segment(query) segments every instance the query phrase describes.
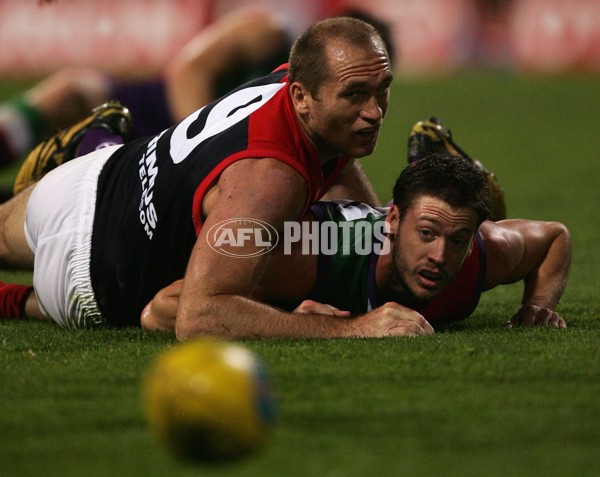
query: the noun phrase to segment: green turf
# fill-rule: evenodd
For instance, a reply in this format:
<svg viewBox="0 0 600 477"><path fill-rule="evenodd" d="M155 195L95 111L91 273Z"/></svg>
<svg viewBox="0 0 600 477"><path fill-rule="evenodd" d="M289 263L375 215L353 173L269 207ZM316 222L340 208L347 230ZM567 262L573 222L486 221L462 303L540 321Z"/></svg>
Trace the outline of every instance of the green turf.
<svg viewBox="0 0 600 477"><path fill-rule="evenodd" d="M425 82L397 81L394 86L393 101L376 155L362 161L382 198L388 197L393 181L405 161L406 136L413 122L435 113L450 126L458 143L496 172L507 193L509 216L563 221L570 227L575 245L571 280L559 309L569 324L569 329L508 330L501 326L517 305L521 288L516 285L486 293L473 318L432 337L400 340L264 341L246 343L265 360L277 392L280 419L271 443L262 452L243 463L214 467L193 467L173 460L154 440L144 423L138 388L143 371L157 351L176 343L171 336L139 331L63 331L46 324L11 322L0 326L0 475L8 477L53 476L305 476L595 476L600 475L600 328L596 284L600 278L600 260L596 251L600 229L597 218L600 201L600 92L599 77L520 78L509 75L475 73ZM27 282L29 274L19 274L17 280ZM9 90L0 90L0 97L9 95ZM14 170L3 177L9 183Z"/></svg>

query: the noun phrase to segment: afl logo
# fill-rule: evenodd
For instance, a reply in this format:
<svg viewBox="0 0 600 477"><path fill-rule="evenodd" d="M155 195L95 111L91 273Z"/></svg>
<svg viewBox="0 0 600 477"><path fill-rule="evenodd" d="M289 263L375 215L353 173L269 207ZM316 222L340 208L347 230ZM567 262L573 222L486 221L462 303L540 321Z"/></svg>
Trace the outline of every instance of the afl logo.
<svg viewBox="0 0 600 477"><path fill-rule="evenodd" d="M247 218L235 218L222 221L212 226L207 232L206 239L209 246L216 252L226 256L244 258L256 257L270 252L277 245L279 238L277 231L274 227L264 221Z"/></svg>

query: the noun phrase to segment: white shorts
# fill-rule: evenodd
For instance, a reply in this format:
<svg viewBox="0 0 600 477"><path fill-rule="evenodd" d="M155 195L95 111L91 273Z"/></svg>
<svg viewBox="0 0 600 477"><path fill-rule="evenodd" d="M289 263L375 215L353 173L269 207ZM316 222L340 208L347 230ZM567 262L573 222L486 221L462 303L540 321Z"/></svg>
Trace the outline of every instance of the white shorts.
<svg viewBox="0 0 600 477"><path fill-rule="evenodd" d="M90 275L90 256L98 177L104 164L119 146L112 146L98 150L60 166L49 173L35 186L27 205L25 224L25 234L29 245L35 256L34 262L33 285L43 314L64 328L101 326L107 324L99 311L93 292Z"/></svg>

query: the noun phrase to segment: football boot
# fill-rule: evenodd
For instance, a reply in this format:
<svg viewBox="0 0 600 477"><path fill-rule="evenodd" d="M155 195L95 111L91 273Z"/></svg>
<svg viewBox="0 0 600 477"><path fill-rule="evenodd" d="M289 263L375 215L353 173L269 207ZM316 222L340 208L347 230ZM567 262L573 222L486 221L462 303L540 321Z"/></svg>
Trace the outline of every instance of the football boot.
<svg viewBox="0 0 600 477"><path fill-rule="evenodd" d="M103 104L94 109L90 115L70 128L64 129L37 145L26 158L21 167L14 182L13 193L16 194L40 179L47 173L58 166L73 159L78 156L78 147L85 134L92 129L99 128L105 129L107 133L117 135L125 142L131 137L132 119L128 109L115 100Z"/></svg>
<svg viewBox="0 0 600 477"><path fill-rule="evenodd" d="M487 170L480 161L473 159L461 148L454 142L451 131L447 127L443 126L438 118L434 117L430 117L429 119L417 122L410 131L408 142L408 162L411 163L420 159L429 153L437 153L446 152L461 157L474 163L478 168L484 172L488 185L490 197L490 219L496 221L507 218L504 192L499 183L494 173Z"/></svg>

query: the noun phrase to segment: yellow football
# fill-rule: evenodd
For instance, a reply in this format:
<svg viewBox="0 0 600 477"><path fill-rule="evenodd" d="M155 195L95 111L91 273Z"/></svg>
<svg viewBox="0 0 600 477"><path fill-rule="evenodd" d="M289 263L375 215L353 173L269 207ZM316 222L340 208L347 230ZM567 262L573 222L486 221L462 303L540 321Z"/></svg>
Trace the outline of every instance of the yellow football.
<svg viewBox="0 0 600 477"><path fill-rule="evenodd" d="M264 365L254 353L244 346L214 339L200 339L177 345L160 354L149 368L144 379L143 392L147 420L154 434L176 457L193 461L227 461L247 456L264 445L270 436L275 419L275 401L266 376Z"/></svg>

